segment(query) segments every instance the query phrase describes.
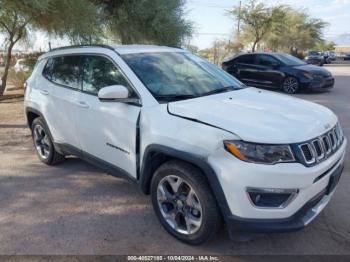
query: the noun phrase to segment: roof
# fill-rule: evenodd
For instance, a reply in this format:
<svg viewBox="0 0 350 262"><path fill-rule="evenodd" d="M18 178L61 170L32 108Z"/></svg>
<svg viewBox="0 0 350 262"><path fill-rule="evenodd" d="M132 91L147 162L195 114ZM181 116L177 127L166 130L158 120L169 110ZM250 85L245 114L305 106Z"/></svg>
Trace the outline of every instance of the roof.
<svg viewBox="0 0 350 262"><path fill-rule="evenodd" d="M82 49L85 52L89 52L93 50L100 49L109 49L113 50L122 55L127 54L137 53L158 52L175 52L184 51L183 49L176 47L163 46L153 45L80 45L76 46L68 46L56 48L42 55L39 59L55 55L61 55L73 53L81 53Z"/></svg>
<svg viewBox="0 0 350 262"><path fill-rule="evenodd" d="M183 49L176 47L163 46L153 45L112 45L111 47L115 49L119 54L141 53L154 52L166 52L183 51Z"/></svg>

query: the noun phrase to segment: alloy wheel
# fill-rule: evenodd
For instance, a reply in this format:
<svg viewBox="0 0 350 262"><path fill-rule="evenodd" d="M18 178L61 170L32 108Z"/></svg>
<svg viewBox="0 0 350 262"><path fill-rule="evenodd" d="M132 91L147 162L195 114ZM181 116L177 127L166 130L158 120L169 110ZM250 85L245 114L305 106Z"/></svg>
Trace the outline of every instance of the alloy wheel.
<svg viewBox="0 0 350 262"><path fill-rule="evenodd" d="M174 229L176 232L187 235L196 233L200 228L202 224L202 207L195 191L184 179L174 175L170 175L163 178L159 183L157 189L157 199L159 208L163 217L170 227Z"/></svg>
<svg viewBox="0 0 350 262"><path fill-rule="evenodd" d="M283 89L286 93L293 94L297 92L298 90L299 85L297 80L296 79L292 77L288 77L287 80L286 78L283 84Z"/></svg>
<svg viewBox="0 0 350 262"><path fill-rule="evenodd" d="M37 151L42 158L46 160L47 158L48 160L51 150L51 144L49 140L49 138L44 128L40 125L35 125L33 129L33 133L35 148L36 146Z"/></svg>

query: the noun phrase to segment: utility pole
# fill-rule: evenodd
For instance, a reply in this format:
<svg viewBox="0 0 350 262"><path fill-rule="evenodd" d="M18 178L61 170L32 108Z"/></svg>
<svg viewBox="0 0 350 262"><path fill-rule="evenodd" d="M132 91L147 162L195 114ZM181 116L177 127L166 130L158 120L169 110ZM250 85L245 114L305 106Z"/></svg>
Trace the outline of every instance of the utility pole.
<svg viewBox="0 0 350 262"><path fill-rule="evenodd" d="M238 18L237 27L237 37L239 40L240 36L240 28L241 12L241 0L239 2Z"/></svg>

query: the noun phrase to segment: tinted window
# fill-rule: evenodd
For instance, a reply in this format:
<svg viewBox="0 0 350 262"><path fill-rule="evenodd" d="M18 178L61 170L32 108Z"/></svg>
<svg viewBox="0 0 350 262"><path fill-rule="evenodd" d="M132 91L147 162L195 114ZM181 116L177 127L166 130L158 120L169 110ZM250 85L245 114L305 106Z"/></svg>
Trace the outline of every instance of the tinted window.
<svg viewBox="0 0 350 262"><path fill-rule="evenodd" d="M43 76L48 79L51 80L52 74L52 69L53 59L49 59L46 64L43 70Z"/></svg>
<svg viewBox="0 0 350 262"><path fill-rule="evenodd" d="M258 64L264 66L273 66L271 65L276 64L279 62L276 59L269 55L258 55Z"/></svg>
<svg viewBox="0 0 350 262"><path fill-rule="evenodd" d="M101 88L113 85L122 85L128 87L130 86L120 71L111 61L106 58L98 56L87 56L84 58L83 75L83 90L90 93L97 94Z"/></svg>
<svg viewBox="0 0 350 262"><path fill-rule="evenodd" d="M243 55L239 57L236 60L237 63L250 64L254 64L255 62L255 55Z"/></svg>
<svg viewBox="0 0 350 262"><path fill-rule="evenodd" d="M303 65L306 64L305 62L291 55L287 54L275 54L274 56L276 57L286 65L291 66Z"/></svg>
<svg viewBox="0 0 350 262"><path fill-rule="evenodd" d="M52 75L51 80L56 83L59 84L63 85L68 86L75 89L79 89L79 74L80 66L79 68L80 61L80 57L78 56L66 56L62 57L59 57L53 58L52 71Z"/></svg>

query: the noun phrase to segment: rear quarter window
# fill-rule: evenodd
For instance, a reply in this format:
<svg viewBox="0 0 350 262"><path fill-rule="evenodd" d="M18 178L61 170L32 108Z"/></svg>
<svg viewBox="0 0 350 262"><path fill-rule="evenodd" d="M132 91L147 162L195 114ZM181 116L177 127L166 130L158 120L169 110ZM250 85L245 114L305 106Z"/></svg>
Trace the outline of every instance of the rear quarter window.
<svg viewBox="0 0 350 262"><path fill-rule="evenodd" d="M52 65L53 59L51 58L47 60L43 70L42 74L46 79L51 80L52 74Z"/></svg>

